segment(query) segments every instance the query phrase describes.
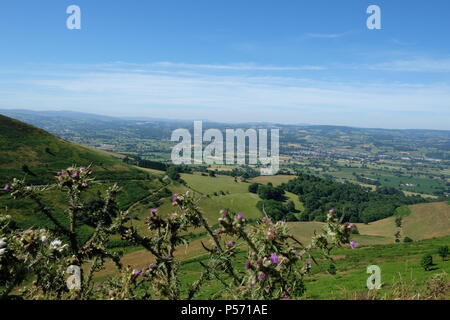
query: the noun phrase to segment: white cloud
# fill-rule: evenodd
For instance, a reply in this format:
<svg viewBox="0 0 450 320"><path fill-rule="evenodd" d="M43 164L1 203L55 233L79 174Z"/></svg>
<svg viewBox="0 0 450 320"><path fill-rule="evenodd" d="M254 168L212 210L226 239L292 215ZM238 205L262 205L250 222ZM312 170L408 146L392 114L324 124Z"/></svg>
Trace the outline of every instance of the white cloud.
<svg viewBox="0 0 450 320"><path fill-rule="evenodd" d="M329 39L333 39L340 38L348 34L348 32L343 32L345 33L306 33L304 36L307 38L314 38Z"/></svg>
<svg viewBox="0 0 450 320"><path fill-rule="evenodd" d="M167 62L158 64L154 69L149 65L128 65L92 66L90 71L78 71L87 69L74 68L71 73L66 69L58 75L54 70L26 81L22 78L12 81L8 79L8 86L0 90L2 98L1 107L13 107L51 109L64 109L120 115L147 116L190 119L199 118L220 121L271 121L287 123L309 122L366 126L437 128L436 121L442 121L440 128L449 128L450 94L450 86L445 84L439 85L429 85L402 83L368 83L319 81L297 76L275 76L268 69L267 76L254 74L250 75L235 68L231 74L214 73L215 68L204 67L208 72L203 72L195 65L195 72L183 72L185 66Z"/></svg>
<svg viewBox="0 0 450 320"><path fill-rule="evenodd" d="M410 59L398 60L387 62L370 65L368 69L377 70L387 71L404 72L429 72L433 73L450 72L450 59L437 59L418 58L414 59Z"/></svg>
<svg viewBox="0 0 450 320"><path fill-rule="evenodd" d="M220 71L318 71L328 69L324 66L314 65L286 66L260 65L252 63L219 64L202 64L182 63L178 63L166 61L160 61L162 62L157 62L145 64L133 64L121 62L117 62L113 64L104 64L105 67L121 67L128 68L132 66L140 68L140 71L153 70L163 68L171 70L178 69L200 70L203 71L207 70Z"/></svg>

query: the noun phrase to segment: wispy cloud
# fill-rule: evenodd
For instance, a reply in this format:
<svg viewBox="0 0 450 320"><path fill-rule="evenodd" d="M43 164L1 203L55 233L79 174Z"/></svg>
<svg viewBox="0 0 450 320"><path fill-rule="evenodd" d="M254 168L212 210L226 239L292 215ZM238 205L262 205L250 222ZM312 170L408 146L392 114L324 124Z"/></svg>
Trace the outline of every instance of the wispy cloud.
<svg viewBox="0 0 450 320"><path fill-rule="evenodd" d="M237 72L232 74L210 73L218 67L204 67L208 72L183 73L179 70L186 68L175 63L161 63L153 70L147 65L143 66L132 64L127 69L123 63L118 70L114 63L109 72L105 66L92 66L89 71L80 71L76 68L70 72L66 69L60 73L44 74L40 77L36 75L32 80L17 79L8 81L8 85L0 91L2 98L0 107L36 107L49 109L60 108L82 111L91 111L119 115L170 117L190 119L197 118L224 121L274 121L288 123L304 122L341 124L363 126L391 126L445 128L449 129L450 107L450 85L430 85L399 83L371 83L319 81L304 77L268 74L260 75L252 75ZM146 72L136 71L142 69Z"/></svg>
<svg viewBox="0 0 450 320"><path fill-rule="evenodd" d="M450 72L450 59L438 59L420 58L411 59L397 60L387 62L379 63L368 66L369 69L376 70L388 71L405 72L429 72L431 73Z"/></svg>
<svg viewBox="0 0 450 320"><path fill-rule="evenodd" d="M160 68L164 68L172 70L177 69L202 70L232 71L318 71L328 69L324 66L314 65L284 66L262 65L251 63L220 64L202 64L182 63L176 62L162 61L146 64L133 64L118 62L114 64L106 65L112 67L112 66L119 67L123 66L126 67L133 66L141 68L140 70Z"/></svg>
<svg viewBox="0 0 450 320"><path fill-rule="evenodd" d="M304 34L304 38L311 38L328 39L335 39L340 38L350 33L348 32L345 32L341 33L308 33Z"/></svg>

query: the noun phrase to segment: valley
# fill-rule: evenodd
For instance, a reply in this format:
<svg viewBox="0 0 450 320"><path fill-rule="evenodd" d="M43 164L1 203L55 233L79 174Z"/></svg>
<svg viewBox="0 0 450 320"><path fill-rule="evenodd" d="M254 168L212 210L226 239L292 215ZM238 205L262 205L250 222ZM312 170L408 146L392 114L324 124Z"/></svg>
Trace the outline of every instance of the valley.
<svg viewBox="0 0 450 320"><path fill-rule="evenodd" d="M0 171L0 182L7 185L13 177L25 177L28 183L39 185L49 184L50 190L43 193L44 200L55 208L54 216L62 223L66 224L67 196L60 192L50 191L57 171L75 165L92 166L98 181L85 196L84 200L89 201L115 183L121 188L118 198L119 209L128 211L131 219L128 224L143 234L147 232L146 220L152 207L163 217L167 217L173 212L172 195L189 192L195 196L207 222L214 228L218 227L219 211L225 209L231 212L242 212L250 224L256 224L267 214L280 216L287 221L289 233L306 245L313 235L324 227L324 212L334 206L345 221L355 222L358 231L350 239L358 243L358 249L339 248L333 254L338 272L334 275L327 273L327 262L313 267L311 273L305 280L307 291L305 299L361 298L367 292L364 288L365 266L377 263L383 270L384 287L377 295L387 297L397 290L398 283L417 288L424 288L431 275L450 271L450 262L436 260L435 268L429 274L419 268L420 257L427 253L436 254L437 246L448 245L450 241L450 205L447 198L449 174L439 170L448 164L444 160L437 162L420 159L421 166L410 164L411 168L405 166L405 160L395 158L374 160L347 158L342 154L336 155L336 159L308 155L303 158L286 153L281 174L274 176L259 176L254 174L254 168L240 167L209 167L195 166L191 168L175 167L180 172L174 176L163 170L139 167L129 160L138 155L151 161L159 160L170 167L163 157L151 157L141 150L135 153L124 152L114 147L95 149L96 145L80 146L53 136L42 130L0 115L0 137L2 144ZM211 241L203 229L191 228L184 233L188 243L178 248L175 255L180 261L180 280L184 289L200 274L199 262L207 262L208 256L202 245ZM341 191L346 190L352 194L378 194L374 206L378 211L376 201L391 202L395 210L382 219L359 221L359 214L350 210L351 206L362 205L361 213L371 201L341 195L337 198L331 198L319 208L313 208L307 197L316 197L322 203L326 197L319 195L323 185ZM52 225L29 200L12 200L6 191L0 194L0 214L11 214L21 228L44 228ZM122 254L122 264L133 269L141 269L156 261L143 247L134 245L114 234L108 241L109 249ZM107 260L103 269L96 274L95 281L101 283L117 273L114 262ZM82 244L94 231L87 216L79 220L80 231L78 239ZM197 298L205 298L219 290L217 281L209 281ZM238 260L242 269L245 247L239 241ZM276 195L266 196L262 189L272 192L283 190L280 200ZM306 192L302 184L314 186L315 190ZM396 225L397 217L401 217L401 228ZM408 181L421 188L409 186Z"/></svg>

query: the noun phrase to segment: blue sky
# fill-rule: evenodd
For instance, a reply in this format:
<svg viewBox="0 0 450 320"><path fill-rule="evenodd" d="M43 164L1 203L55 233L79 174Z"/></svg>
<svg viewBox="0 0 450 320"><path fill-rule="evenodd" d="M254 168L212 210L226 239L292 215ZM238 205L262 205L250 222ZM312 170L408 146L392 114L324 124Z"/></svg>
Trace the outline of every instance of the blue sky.
<svg viewBox="0 0 450 320"><path fill-rule="evenodd" d="M45 0L39 1L3 0L0 7L0 108L19 108L37 110L70 110L120 116L137 116L241 122L248 121L269 121L287 123L332 124L366 127L450 129L450 44L448 40L450 4L449 0L373 1L356 0L260 1L212 0L180 1L164 0L93 1L81 0ZM368 30L366 26L366 8L374 3L382 9L382 30ZM66 8L73 3L81 7L82 30L67 30L66 25Z"/></svg>

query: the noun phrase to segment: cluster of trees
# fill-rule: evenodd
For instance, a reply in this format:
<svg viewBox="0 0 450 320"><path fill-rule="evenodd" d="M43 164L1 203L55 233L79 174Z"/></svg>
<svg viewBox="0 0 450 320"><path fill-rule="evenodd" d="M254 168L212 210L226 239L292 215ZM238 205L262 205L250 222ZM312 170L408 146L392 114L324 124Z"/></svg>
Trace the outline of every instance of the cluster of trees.
<svg viewBox="0 0 450 320"><path fill-rule="evenodd" d="M175 165L173 166L169 166L166 171L167 176L171 179L175 181L181 181L181 173L191 173L191 170L187 167L184 165L177 166Z"/></svg>
<svg viewBox="0 0 450 320"><path fill-rule="evenodd" d="M314 176L300 173L298 177L281 186L286 190L300 196L300 198L304 205L305 209L301 216L301 221L325 221L326 217L326 212L331 208L335 208L340 216L344 215L344 221L353 222L362 222L367 223L385 218L394 215L397 208L404 205L409 205L428 201L420 196L406 196L400 191L394 188L386 187L379 187L374 191L364 187L354 184L345 184Z"/></svg>
<svg viewBox="0 0 450 320"><path fill-rule="evenodd" d="M257 205L256 205L259 210L264 213L268 216L275 221L298 221L296 214L298 212L295 207L295 205L291 200L286 203L282 203L284 202L271 199L272 200L264 200L258 201Z"/></svg>
<svg viewBox="0 0 450 320"><path fill-rule="evenodd" d="M284 197L285 192L283 188L281 187L275 187L270 183L266 185L264 185L256 183L252 183L248 188L249 192L257 194L261 199L265 200L269 200L284 201L285 199L285 195Z"/></svg>
<svg viewBox="0 0 450 320"><path fill-rule="evenodd" d="M281 186L275 187L271 183L264 185L257 183L253 183L248 187L249 192L257 194L262 200L257 203L257 208L262 212L268 216L275 221L281 221L279 220L290 221L296 221L298 220L296 215L299 211L295 209L295 204L291 201L285 202L286 198L285 195L285 191Z"/></svg>
<svg viewBox="0 0 450 320"><path fill-rule="evenodd" d="M166 171L168 166L167 165L167 164L161 162L149 160L140 159L136 162L139 167L152 169L157 170Z"/></svg>

